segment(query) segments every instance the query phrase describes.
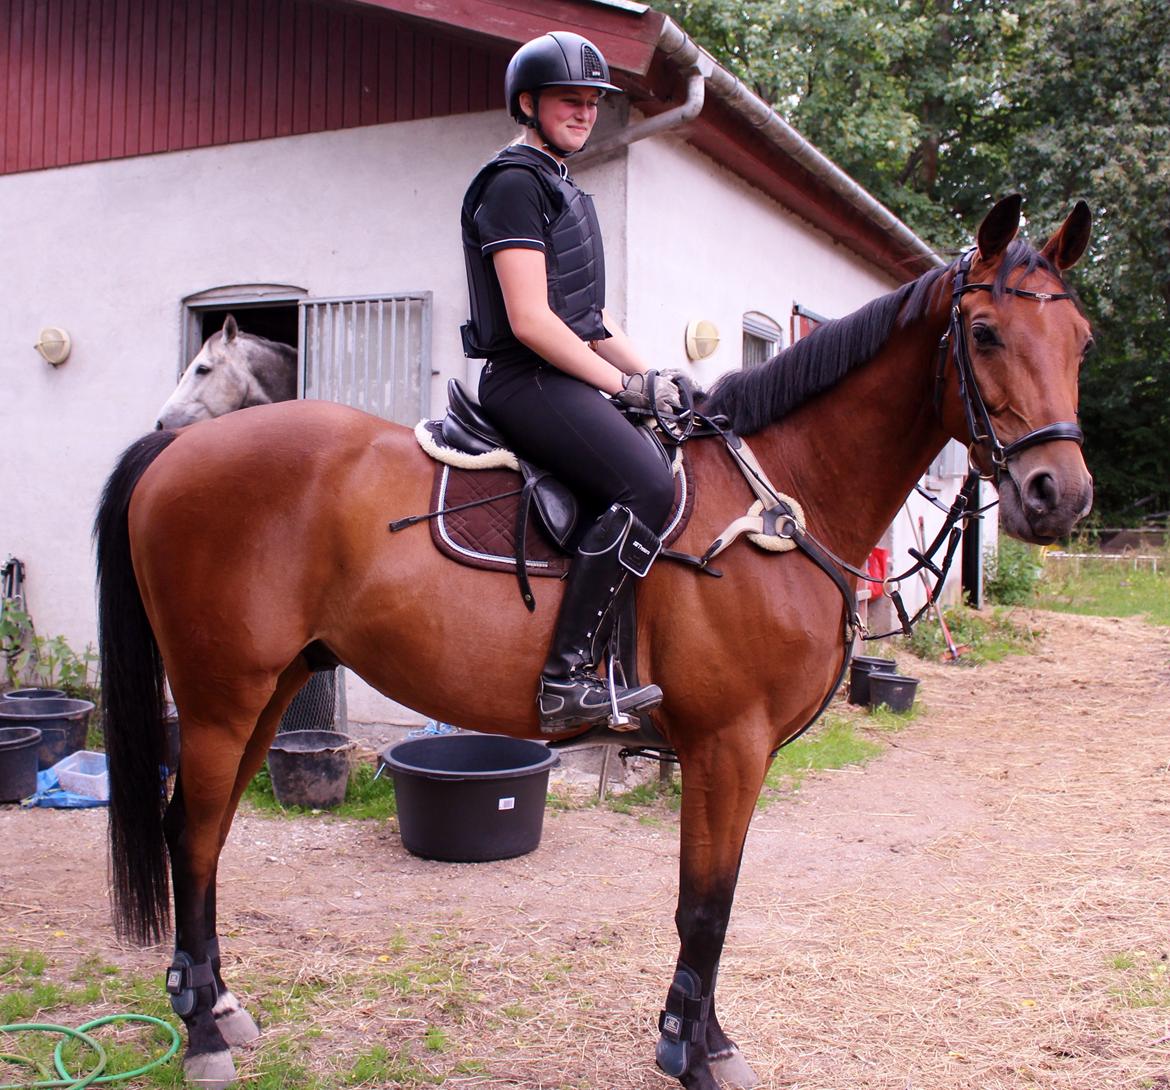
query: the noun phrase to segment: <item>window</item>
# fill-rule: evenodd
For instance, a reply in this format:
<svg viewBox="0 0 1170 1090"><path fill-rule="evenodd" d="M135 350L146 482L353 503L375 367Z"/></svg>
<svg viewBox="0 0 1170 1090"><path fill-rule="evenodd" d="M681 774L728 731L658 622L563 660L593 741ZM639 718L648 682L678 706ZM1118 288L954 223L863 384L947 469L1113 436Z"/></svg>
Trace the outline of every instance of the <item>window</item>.
<svg viewBox="0 0 1170 1090"><path fill-rule="evenodd" d="M184 298L184 322L181 339L180 375L208 337L221 328L228 313L234 315L241 330L294 346L298 353L298 396L336 401L411 427L429 411L431 368L431 293L427 291L338 298L312 298L305 289L289 285L251 284L213 288Z"/></svg>
<svg viewBox="0 0 1170 1090"><path fill-rule="evenodd" d="M790 320L790 335L793 343L809 334L818 326L830 320L799 304L794 303Z"/></svg>
<svg viewBox="0 0 1170 1090"><path fill-rule="evenodd" d="M222 285L184 298L184 317L180 340L180 359L178 363L178 375L182 373L207 339L222 327L229 313L235 317L240 329L294 347L298 347L298 302L307 295L305 289L293 285L273 284Z"/></svg>
<svg viewBox="0 0 1170 1090"><path fill-rule="evenodd" d="M745 370L760 366L783 348L781 326L762 312L752 311L743 315L743 342L742 365Z"/></svg>
<svg viewBox="0 0 1170 1090"><path fill-rule="evenodd" d="M300 329L302 396L335 401L411 426L428 413L431 371L431 292L419 292L354 298L302 300Z"/></svg>

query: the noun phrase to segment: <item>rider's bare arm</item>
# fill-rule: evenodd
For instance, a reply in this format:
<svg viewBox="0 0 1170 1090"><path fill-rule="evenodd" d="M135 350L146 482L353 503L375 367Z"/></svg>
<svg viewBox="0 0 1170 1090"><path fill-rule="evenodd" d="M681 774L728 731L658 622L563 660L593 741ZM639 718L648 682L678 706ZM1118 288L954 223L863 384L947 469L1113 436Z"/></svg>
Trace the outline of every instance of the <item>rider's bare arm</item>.
<svg viewBox="0 0 1170 1090"><path fill-rule="evenodd" d="M610 342L600 342L597 353L593 351L548 306L545 255L539 250L516 248L495 251L492 256L496 273L500 283L510 326L515 337L541 357L560 369L610 394L622 390L622 367L609 361L605 348ZM618 358L628 363L628 358L620 354ZM622 340L629 344L623 333Z"/></svg>

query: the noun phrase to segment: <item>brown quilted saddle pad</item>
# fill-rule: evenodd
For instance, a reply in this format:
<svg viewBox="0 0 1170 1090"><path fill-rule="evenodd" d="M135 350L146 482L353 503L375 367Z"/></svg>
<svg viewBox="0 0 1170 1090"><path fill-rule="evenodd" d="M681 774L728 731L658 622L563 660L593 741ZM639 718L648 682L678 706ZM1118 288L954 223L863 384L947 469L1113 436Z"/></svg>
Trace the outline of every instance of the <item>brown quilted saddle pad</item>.
<svg viewBox="0 0 1170 1090"><path fill-rule="evenodd" d="M430 520L432 540L440 552L462 564L487 570L516 572L516 520L520 499L519 495L503 496L521 489L523 482L519 472L503 468L468 470L436 462L430 510L444 512ZM530 576L562 577L567 571L571 560L545 530L539 518L532 512L525 530L526 570ZM682 533L693 509L693 496L685 454L675 475L675 504L663 536L663 543L668 546ZM482 500L488 501L476 506L453 512L446 509Z"/></svg>

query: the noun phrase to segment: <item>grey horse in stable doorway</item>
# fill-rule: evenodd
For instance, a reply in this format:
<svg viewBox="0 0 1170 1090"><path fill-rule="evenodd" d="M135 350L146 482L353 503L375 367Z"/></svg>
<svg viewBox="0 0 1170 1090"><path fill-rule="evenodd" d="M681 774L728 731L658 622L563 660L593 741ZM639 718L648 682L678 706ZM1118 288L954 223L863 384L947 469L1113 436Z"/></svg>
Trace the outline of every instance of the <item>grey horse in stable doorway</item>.
<svg viewBox="0 0 1170 1090"><path fill-rule="evenodd" d="M234 317L229 313L222 329L211 335L185 370L176 389L159 411L156 428L173 429L251 406L291 400L296 398L296 350L291 346L241 331Z"/></svg>

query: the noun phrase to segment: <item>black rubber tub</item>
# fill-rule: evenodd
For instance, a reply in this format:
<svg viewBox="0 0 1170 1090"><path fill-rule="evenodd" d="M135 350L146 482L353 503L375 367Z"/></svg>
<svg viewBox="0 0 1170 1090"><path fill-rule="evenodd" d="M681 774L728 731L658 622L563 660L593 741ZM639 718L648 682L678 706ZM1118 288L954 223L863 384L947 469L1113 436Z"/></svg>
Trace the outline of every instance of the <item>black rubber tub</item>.
<svg viewBox="0 0 1170 1090"><path fill-rule="evenodd" d="M491 735L467 734L403 740L384 751L381 759L391 772L395 786L399 826L404 846L415 855L431 859L456 862L479 862L510 858L534 851L541 839L549 773L560 758L538 742Z"/></svg>
<svg viewBox="0 0 1170 1090"><path fill-rule="evenodd" d="M874 672L869 676L869 708L875 708L885 705L895 712L905 712L910 710L913 706L919 679L892 673Z"/></svg>
<svg viewBox="0 0 1170 1090"><path fill-rule="evenodd" d="M85 747L89 719L95 704L90 701L63 697L59 698L11 699L0 702L0 727L35 727L41 731L42 736L37 755L40 769L48 768L66 756Z"/></svg>
<svg viewBox="0 0 1170 1090"><path fill-rule="evenodd" d="M870 676L875 673L896 673L896 661L892 659L864 656L855 656L851 661L848 703L863 706L870 704Z"/></svg>
<svg viewBox="0 0 1170 1090"><path fill-rule="evenodd" d="M349 752L355 745L348 736L339 732L324 730L298 730L278 733L268 752L268 769L277 801L284 806L297 806L312 809L332 809L344 801L350 770Z"/></svg>
<svg viewBox="0 0 1170 1090"><path fill-rule="evenodd" d="M18 726L0 726L0 802L16 802L36 792L37 770L37 750L41 742L41 733L36 727Z"/></svg>
<svg viewBox="0 0 1170 1090"><path fill-rule="evenodd" d="M52 688L37 688L33 687L10 690L2 695L2 699L34 699L63 698L67 695L64 690Z"/></svg>

